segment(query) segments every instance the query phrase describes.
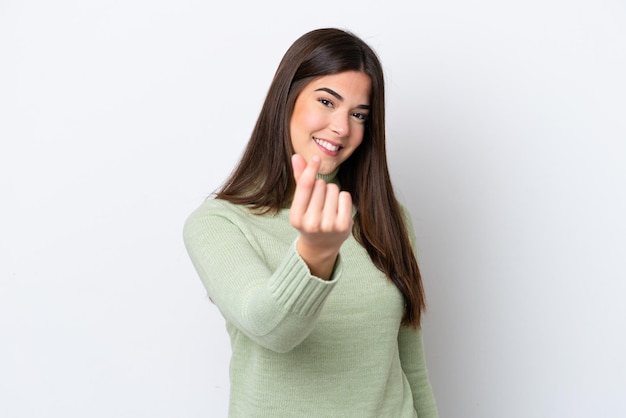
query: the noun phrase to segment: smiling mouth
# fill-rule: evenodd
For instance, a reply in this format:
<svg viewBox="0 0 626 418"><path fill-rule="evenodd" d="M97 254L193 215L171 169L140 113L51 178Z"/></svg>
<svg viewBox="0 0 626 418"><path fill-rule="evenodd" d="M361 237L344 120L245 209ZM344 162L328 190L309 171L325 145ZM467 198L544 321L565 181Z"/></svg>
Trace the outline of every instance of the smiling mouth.
<svg viewBox="0 0 626 418"><path fill-rule="evenodd" d="M342 148L340 145L336 145L329 142L325 140L319 138L313 137L314 142L325 149L333 153L338 151Z"/></svg>

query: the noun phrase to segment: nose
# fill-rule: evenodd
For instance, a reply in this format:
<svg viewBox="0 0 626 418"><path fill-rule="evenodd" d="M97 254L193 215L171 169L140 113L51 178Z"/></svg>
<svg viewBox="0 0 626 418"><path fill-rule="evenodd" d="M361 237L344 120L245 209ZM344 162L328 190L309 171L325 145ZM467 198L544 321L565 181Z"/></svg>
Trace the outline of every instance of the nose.
<svg viewBox="0 0 626 418"><path fill-rule="evenodd" d="M349 115L338 112L333 118L331 128L334 133L339 137L344 137L348 136L350 132L349 119Z"/></svg>

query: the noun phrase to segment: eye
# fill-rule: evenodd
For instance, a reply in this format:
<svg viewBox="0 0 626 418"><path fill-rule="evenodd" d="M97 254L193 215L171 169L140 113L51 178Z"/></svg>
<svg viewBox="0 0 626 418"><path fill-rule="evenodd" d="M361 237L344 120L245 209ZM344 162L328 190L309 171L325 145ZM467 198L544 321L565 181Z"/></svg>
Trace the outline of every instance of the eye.
<svg viewBox="0 0 626 418"><path fill-rule="evenodd" d="M333 107L334 104L333 103L331 100L324 98L319 98L318 101L323 105L327 107Z"/></svg>
<svg viewBox="0 0 626 418"><path fill-rule="evenodd" d="M368 115L364 113L355 112L351 114L353 115L352 116L360 120L361 121L365 121L368 119Z"/></svg>

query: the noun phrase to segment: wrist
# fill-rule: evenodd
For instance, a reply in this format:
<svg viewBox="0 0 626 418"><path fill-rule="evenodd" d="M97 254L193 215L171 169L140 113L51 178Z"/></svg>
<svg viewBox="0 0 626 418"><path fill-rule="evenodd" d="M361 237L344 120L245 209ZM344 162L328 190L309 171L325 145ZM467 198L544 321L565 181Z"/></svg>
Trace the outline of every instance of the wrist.
<svg viewBox="0 0 626 418"><path fill-rule="evenodd" d="M324 280L329 280L332 274L339 252L338 250L315 246L311 246L299 238L296 244L296 250L300 256L307 265L312 275L316 276Z"/></svg>

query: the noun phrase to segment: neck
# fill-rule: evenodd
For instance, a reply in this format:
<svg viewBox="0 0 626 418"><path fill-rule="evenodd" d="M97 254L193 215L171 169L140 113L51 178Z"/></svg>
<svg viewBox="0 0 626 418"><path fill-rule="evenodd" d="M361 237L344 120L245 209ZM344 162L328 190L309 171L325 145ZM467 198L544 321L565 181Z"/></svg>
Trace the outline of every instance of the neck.
<svg viewBox="0 0 626 418"><path fill-rule="evenodd" d="M322 179L327 183L336 183L336 177L338 172L340 168L340 166L338 166L331 172L327 174L323 174L319 173L317 174L317 178Z"/></svg>

